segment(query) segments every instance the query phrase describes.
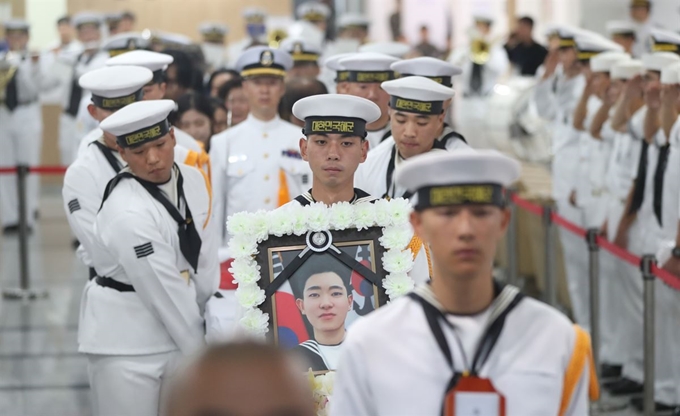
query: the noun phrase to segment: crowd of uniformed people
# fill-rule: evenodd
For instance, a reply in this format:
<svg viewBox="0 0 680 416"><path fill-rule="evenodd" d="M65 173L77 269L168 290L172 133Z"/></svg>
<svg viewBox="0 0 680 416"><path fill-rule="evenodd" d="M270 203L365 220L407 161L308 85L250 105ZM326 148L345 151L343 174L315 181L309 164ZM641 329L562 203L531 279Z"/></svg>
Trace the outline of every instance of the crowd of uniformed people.
<svg viewBox="0 0 680 416"><path fill-rule="evenodd" d="M78 339L79 351L87 356L93 415L315 415L308 384L297 381L307 367L291 356L250 341L236 329L242 312L236 283L228 270L234 259L226 224L233 214L315 204L372 204L381 199L406 198L413 206L407 232L412 233L413 268L407 273L416 289L359 321L341 341L342 352L316 338L316 353L337 376L330 401L330 415L586 415L601 386L592 362L586 241L563 229L559 233L572 309L570 318L494 278L494 258L511 219L506 190L520 178L520 162L489 147L482 126L496 87L510 73L536 78L529 111L551 126L553 196L559 215L584 228L599 228L603 236L636 255L656 254L660 267L680 277L680 117L680 33L651 25L649 0L631 0L629 20L607 22L607 36L568 25L550 25L546 48L534 41L532 18L523 17L505 45L491 39L492 15L476 13L470 44L444 53L421 42L416 49L399 42L368 42L370 20L358 14L339 15L335 40L327 38L330 7L313 1L302 4L286 33L267 31L265 10L244 9L245 39L227 44L228 27L213 22L201 25L202 44L179 34L137 29L133 13L80 13L57 20L61 42L40 54L27 50L31 27L19 18L3 22L6 48L0 55L0 167L40 164L42 130L41 103L60 104L59 151L66 172L61 193L77 256L91 271L81 299ZM642 409L643 357L643 293L639 270L603 251L601 255L601 376L610 395L631 396L632 405ZM656 408L673 411L680 403L680 344L678 292L658 281L656 296ZM0 175L0 223L6 237L20 231L15 175ZM38 221L39 181L33 174L27 180L28 230ZM178 374L182 361L197 354L202 356Z"/></svg>

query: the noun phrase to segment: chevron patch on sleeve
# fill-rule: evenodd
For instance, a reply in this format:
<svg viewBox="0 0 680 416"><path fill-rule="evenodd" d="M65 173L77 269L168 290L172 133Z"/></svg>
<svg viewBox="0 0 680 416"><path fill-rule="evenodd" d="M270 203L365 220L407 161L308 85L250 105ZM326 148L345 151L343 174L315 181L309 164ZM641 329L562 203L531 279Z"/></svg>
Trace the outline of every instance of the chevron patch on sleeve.
<svg viewBox="0 0 680 416"><path fill-rule="evenodd" d="M75 211L77 211L81 209L78 199L74 199L68 202L68 204L69 211L72 215Z"/></svg>
<svg viewBox="0 0 680 416"><path fill-rule="evenodd" d="M134 248L137 258L143 258L148 256L154 253L154 250L151 242L149 242L135 247Z"/></svg>

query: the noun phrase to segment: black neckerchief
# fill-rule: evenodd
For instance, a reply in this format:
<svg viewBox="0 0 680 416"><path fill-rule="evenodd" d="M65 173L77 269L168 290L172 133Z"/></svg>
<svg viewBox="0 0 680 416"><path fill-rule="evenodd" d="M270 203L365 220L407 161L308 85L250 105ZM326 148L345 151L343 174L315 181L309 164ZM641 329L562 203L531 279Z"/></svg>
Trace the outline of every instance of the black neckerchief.
<svg viewBox="0 0 680 416"><path fill-rule="evenodd" d="M90 145L94 144L101 152L113 170L117 174L122 170L123 166L117 158L113 155L113 151L108 147L101 143L97 140L90 143Z"/></svg>
<svg viewBox="0 0 680 416"><path fill-rule="evenodd" d="M317 202L312 195L310 188L307 192L296 197L294 200L298 202L301 206L306 206ZM358 201L364 198L372 196L364 191L358 188L354 188L354 195L352 199L349 203L353 205Z"/></svg>
<svg viewBox="0 0 680 416"><path fill-rule="evenodd" d="M390 159L388 163L386 178L386 190L383 198L387 197L392 198L398 197L395 195L390 195L390 189L393 184L393 177L395 168L397 153L398 153L396 143L393 146ZM446 150L445 145L441 140L435 139L431 150L435 149ZM409 199L413 196L413 192L407 191L401 196L402 198Z"/></svg>
<svg viewBox="0 0 680 416"><path fill-rule="evenodd" d="M648 150L649 144L647 140L643 140L642 143L640 157L637 171L637 175L634 181L631 205L628 214L631 215L637 213L643 204L646 182L648 159Z"/></svg>
<svg viewBox="0 0 680 416"><path fill-rule="evenodd" d="M64 112L76 118L83 94L83 90L79 83L79 78L76 69L83 57L87 55L85 62L85 65L89 65L97 54L97 52L86 54L86 52L82 52L78 57L73 65L73 71L71 83L71 89L68 104L64 110Z"/></svg>
<svg viewBox="0 0 680 416"><path fill-rule="evenodd" d="M200 236L196 228L194 220L184 193L183 184L183 178L179 169L174 165L173 169L177 169L177 189L178 201L184 201L186 217L182 217L177 206L172 203L159 188L157 184L139 178L130 172L126 171L118 173L107 185L104 194L102 207L117 184L124 178L130 178L135 180L147 190L151 196L164 206L168 212L177 223L179 227L178 230L180 249L184 257L197 274L198 263L202 242Z"/></svg>
<svg viewBox="0 0 680 416"><path fill-rule="evenodd" d="M439 140L442 144L445 149L448 144L448 142L452 139L458 139L467 144L467 142L463 135L457 132L452 130L441 138ZM448 128L449 128L448 124L444 123L444 131Z"/></svg>
<svg viewBox="0 0 680 416"><path fill-rule="evenodd" d="M670 147L670 144L665 144L659 148L658 162L657 163L654 179L654 185L653 206L655 215L660 226L662 226L662 204L664 180L667 166Z"/></svg>
<svg viewBox="0 0 680 416"><path fill-rule="evenodd" d="M472 365L468 370L470 376L478 377L479 372L488 359L502 332L507 316L520 302L524 297L517 288L494 281L494 300L491 306L492 310L490 318L473 358ZM436 306L417 290L407 295L421 305L432 333L450 368L454 373L445 391L445 396L456 386L463 374L456 371L451 350L444 334L441 324L442 320L446 326L454 327L446 318L446 314Z"/></svg>

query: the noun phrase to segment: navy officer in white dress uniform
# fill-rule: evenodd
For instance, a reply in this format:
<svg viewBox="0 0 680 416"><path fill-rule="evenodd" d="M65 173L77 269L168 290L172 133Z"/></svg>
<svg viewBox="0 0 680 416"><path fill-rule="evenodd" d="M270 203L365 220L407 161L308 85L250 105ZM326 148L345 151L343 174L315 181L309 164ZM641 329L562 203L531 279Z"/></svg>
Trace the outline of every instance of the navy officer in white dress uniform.
<svg viewBox="0 0 680 416"><path fill-rule="evenodd" d="M167 99L132 103L101 122L102 130L115 136L120 154L128 165L107 186L95 224L95 250L108 251L114 261L97 266L98 275L84 294L80 351L87 353L94 413L101 416L140 415L157 415L162 394L180 358L197 352L205 343L203 310L207 301L216 291L219 279L216 227L211 222L210 198L202 174L194 168L174 163L174 135L166 116L174 109L174 102Z"/></svg>
<svg viewBox="0 0 680 416"><path fill-rule="evenodd" d="M382 88L390 94L390 121L393 137L386 140L369 153L366 163L357 171L355 184L375 196L404 197L408 198L411 194L395 184L394 171L405 159L434 150L454 150L468 147L462 137L452 136L445 141L437 139L444 126L444 102L451 99L455 93L453 89L421 76L412 76L382 83Z"/></svg>
<svg viewBox="0 0 680 416"><path fill-rule="evenodd" d="M221 262L231 258L227 249L226 220L230 215L243 211L272 210L290 201L291 196L299 195L307 189L311 179L308 164L302 160L299 150L300 131L298 127L280 118L278 114L278 105L285 91L284 77L293 64L291 56L284 51L258 46L245 50L237 62L237 68L244 79L243 88L250 106L250 113L247 119L235 127L213 136L210 151L212 185L214 196L214 210L217 226L223 234L219 257Z"/></svg>
<svg viewBox="0 0 680 416"><path fill-rule="evenodd" d="M331 416L421 415L426 416L473 414L491 416L588 415L590 341L587 333L572 324L566 316L549 306L520 294L517 288L496 282L493 277L493 260L510 220L510 213L506 206L505 188L519 178L520 163L495 151L465 151L428 153L406 161L396 172L398 184L416 194L417 201L410 220L418 235L431 247L435 276L429 285L421 285L412 293L394 301L354 324L343 345L330 412Z"/></svg>

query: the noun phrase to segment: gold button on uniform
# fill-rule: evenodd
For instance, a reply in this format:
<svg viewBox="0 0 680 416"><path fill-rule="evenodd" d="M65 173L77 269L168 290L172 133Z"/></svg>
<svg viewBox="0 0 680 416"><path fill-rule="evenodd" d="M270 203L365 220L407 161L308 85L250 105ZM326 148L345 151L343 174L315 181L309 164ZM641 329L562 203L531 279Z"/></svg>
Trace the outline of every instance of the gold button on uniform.
<svg viewBox="0 0 680 416"><path fill-rule="evenodd" d="M266 153L263 155L264 159L266 159L270 156L268 155L270 154Z"/></svg>
<svg viewBox="0 0 680 416"><path fill-rule="evenodd" d="M264 204L269 204L271 200L269 199L271 198L266 198L264 202L266 203Z"/></svg>
<svg viewBox="0 0 680 416"><path fill-rule="evenodd" d="M263 133L263 138L268 138L268 134L267 133Z"/></svg>
<svg viewBox="0 0 680 416"><path fill-rule="evenodd" d="M269 180L270 176L269 175L265 175L264 180L267 181Z"/></svg>

